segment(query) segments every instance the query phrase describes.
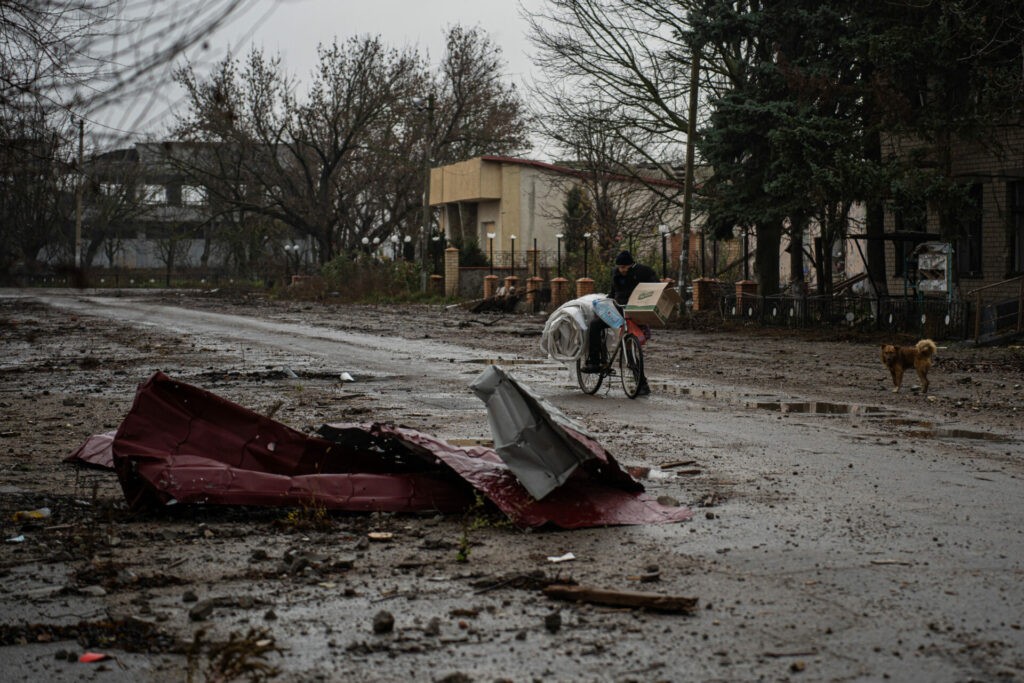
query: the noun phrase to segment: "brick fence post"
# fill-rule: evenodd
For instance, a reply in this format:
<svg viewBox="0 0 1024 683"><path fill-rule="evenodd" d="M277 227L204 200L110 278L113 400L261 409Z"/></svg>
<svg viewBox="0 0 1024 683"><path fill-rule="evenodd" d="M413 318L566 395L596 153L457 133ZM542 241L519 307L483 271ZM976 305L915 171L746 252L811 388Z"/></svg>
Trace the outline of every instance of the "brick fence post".
<svg viewBox="0 0 1024 683"><path fill-rule="evenodd" d="M568 280L563 277L557 277L551 280L551 302L552 308L557 308L568 301Z"/></svg>
<svg viewBox="0 0 1024 683"><path fill-rule="evenodd" d="M737 310L745 316L748 305L754 305L756 301L758 284L756 281L748 280L740 280L735 283L736 299Z"/></svg>
<svg viewBox="0 0 1024 683"><path fill-rule="evenodd" d="M589 294L593 294L595 290L595 284L593 279L585 277L577 279L576 284L576 292L578 298Z"/></svg>
<svg viewBox="0 0 1024 683"><path fill-rule="evenodd" d="M526 288L526 300L532 310L536 311L539 306L539 302L541 287L543 279L539 277L531 277L527 279Z"/></svg>
<svg viewBox="0 0 1024 683"><path fill-rule="evenodd" d="M713 309L715 307L714 292L717 281L710 278L698 278L693 281L693 311Z"/></svg>
<svg viewBox="0 0 1024 683"><path fill-rule="evenodd" d="M498 276L491 274L484 277L484 283L483 297L487 299L495 296L497 290Z"/></svg>
<svg viewBox="0 0 1024 683"><path fill-rule="evenodd" d="M444 269L445 295L448 297L456 297L459 293L459 250L454 247L450 247L445 250L444 259Z"/></svg>

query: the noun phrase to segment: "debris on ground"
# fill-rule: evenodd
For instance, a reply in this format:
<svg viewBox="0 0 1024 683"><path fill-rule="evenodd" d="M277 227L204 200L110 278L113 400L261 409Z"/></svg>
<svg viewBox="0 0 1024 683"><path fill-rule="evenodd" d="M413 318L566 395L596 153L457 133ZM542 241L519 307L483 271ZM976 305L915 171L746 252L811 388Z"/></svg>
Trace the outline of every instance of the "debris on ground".
<svg viewBox="0 0 1024 683"><path fill-rule="evenodd" d="M17 511L12 515L12 519L15 521L40 520L49 518L52 514L50 508L46 507L42 507L34 510L21 510Z"/></svg>
<svg viewBox="0 0 1024 683"><path fill-rule="evenodd" d="M540 500L563 484L578 467L590 464L617 469L615 462L587 430L496 365L487 367L470 385L470 389L485 403L496 452L533 497Z"/></svg>
<svg viewBox="0 0 1024 683"><path fill-rule="evenodd" d="M581 586L553 585L543 589L543 593L549 597L557 599L622 607L644 608L658 611L692 613L697 609L698 599L691 597L675 596L644 592L606 590Z"/></svg>
<svg viewBox="0 0 1024 683"><path fill-rule="evenodd" d="M413 429L375 423L324 424L315 438L205 391L158 372L140 386L132 407L111 442L112 464L131 510L182 504L289 506L315 505L326 510L456 513L470 508L478 491L520 527L538 527L549 523L567 529L595 526L682 522L693 516L687 508L666 506L643 494L644 486L626 474L590 434L518 385L505 381L511 391L526 399L530 412L545 424L544 443L548 448L572 449L570 471L557 474L562 483L538 501L494 449L481 446L461 447ZM96 465L99 439L93 437L69 459ZM492 369L485 376L507 380L507 375Z"/></svg>

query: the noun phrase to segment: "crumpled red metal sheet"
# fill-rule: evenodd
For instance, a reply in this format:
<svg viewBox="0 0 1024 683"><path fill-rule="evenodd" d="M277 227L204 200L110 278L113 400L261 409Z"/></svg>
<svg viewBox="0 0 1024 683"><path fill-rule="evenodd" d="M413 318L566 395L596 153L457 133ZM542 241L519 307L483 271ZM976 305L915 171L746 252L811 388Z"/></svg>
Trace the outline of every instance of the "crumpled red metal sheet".
<svg viewBox="0 0 1024 683"><path fill-rule="evenodd" d="M642 486L626 474L601 447L592 467L582 467L559 488L538 502L530 496L492 448L460 447L415 430L376 423L324 425L320 438L308 436L204 390L157 373L140 387L131 410L113 438L113 463L127 500L133 509L173 503L300 506L314 502L329 509L358 510L462 512L474 502L474 490L479 490L519 526L540 526L550 523L569 529L593 526L676 522L691 518L688 508L663 506L642 493Z"/></svg>
<svg viewBox="0 0 1024 683"><path fill-rule="evenodd" d="M181 503L275 506L323 505L327 508L361 511L402 511L432 509L450 513L463 510L474 501L472 493L457 477L421 462L398 462L386 455L310 437L209 392L157 373L139 388L132 407L117 432L113 443L114 467L129 505L133 508Z"/></svg>
<svg viewBox="0 0 1024 683"><path fill-rule="evenodd" d="M113 465L112 445L116 431L90 436L83 444L64 459L67 462L76 461L102 468L111 469Z"/></svg>
<svg viewBox="0 0 1024 683"><path fill-rule="evenodd" d="M602 447L596 466L583 466L576 470L565 483L539 501L534 499L493 449L481 446L461 447L412 429L380 424L339 424L323 426L320 434L343 442L363 434L375 437L378 445L382 446L395 441L434 457L460 475L467 482L485 495L517 525L535 527L550 523L566 529L573 529L597 526L666 523L684 521L693 516L689 508L662 505L642 492L644 487L620 469L612 457Z"/></svg>

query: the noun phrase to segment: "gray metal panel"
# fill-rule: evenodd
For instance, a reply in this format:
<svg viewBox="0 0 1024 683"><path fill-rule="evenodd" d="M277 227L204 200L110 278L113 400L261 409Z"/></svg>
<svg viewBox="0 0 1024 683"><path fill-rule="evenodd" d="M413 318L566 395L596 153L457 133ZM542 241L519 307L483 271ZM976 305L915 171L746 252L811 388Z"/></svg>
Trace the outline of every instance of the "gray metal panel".
<svg viewBox="0 0 1024 683"><path fill-rule="evenodd" d="M563 483L581 463L595 457L593 453L563 431L563 425L589 437L589 432L519 383L497 366L489 366L470 385L471 390L486 404L488 419L496 452L534 498L540 500Z"/></svg>

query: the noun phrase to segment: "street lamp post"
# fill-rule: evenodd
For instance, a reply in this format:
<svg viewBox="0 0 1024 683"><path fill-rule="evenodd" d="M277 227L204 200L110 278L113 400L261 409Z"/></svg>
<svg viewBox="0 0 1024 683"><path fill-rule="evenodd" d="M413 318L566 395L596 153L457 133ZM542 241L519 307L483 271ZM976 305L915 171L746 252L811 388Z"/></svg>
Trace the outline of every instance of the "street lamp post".
<svg viewBox="0 0 1024 683"><path fill-rule="evenodd" d="M412 236L406 235L403 240L406 246L403 249L403 261L407 258L406 253L407 255L408 246L412 241ZM426 259L424 258L421 264L423 271L423 277L426 273ZM424 244L423 249L426 254L426 247Z"/></svg>
<svg viewBox="0 0 1024 683"><path fill-rule="evenodd" d="M511 275L514 276L515 274L515 244L516 236L514 235L510 235L511 249L511 257L510 255L511 263Z"/></svg>
<svg viewBox="0 0 1024 683"><path fill-rule="evenodd" d="M431 239L434 244L434 249L433 247L434 255L433 261L434 263L434 272L440 275L440 263L439 265L441 251L439 243L441 239L440 235L434 235Z"/></svg>
<svg viewBox="0 0 1024 683"><path fill-rule="evenodd" d="M431 155L434 121L435 98L433 93L430 93L425 101L421 98L414 98L413 103L426 112L427 118L426 134L424 148L424 180L423 213L420 241L421 261L421 291L426 292L427 285L428 234L430 230L430 189Z"/></svg>
<svg viewBox="0 0 1024 683"><path fill-rule="evenodd" d="M561 242L564 237L563 233L556 234L557 246L557 276L560 278L562 274L561 271L561 252L560 248Z"/></svg>
<svg viewBox="0 0 1024 683"><path fill-rule="evenodd" d="M489 240L489 252L490 270L489 274L493 276L494 269L493 246L493 242L495 237L495 233L489 232L487 236Z"/></svg>
<svg viewBox="0 0 1024 683"><path fill-rule="evenodd" d="M301 247L297 244L285 244L283 248L285 252L286 264L286 270L285 275L287 280L293 269L298 275L300 262L299 259L299 251Z"/></svg>
<svg viewBox="0 0 1024 683"><path fill-rule="evenodd" d="M667 243L667 236L669 229L667 225L661 224L658 229L661 234L662 248L662 266L663 277L667 278L667 251L666 247Z"/></svg>
<svg viewBox="0 0 1024 683"><path fill-rule="evenodd" d="M399 244L399 239L398 235L393 234L390 238L393 245L393 259L397 261L398 260Z"/></svg>
<svg viewBox="0 0 1024 683"><path fill-rule="evenodd" d="M584 236L584 278L588 277L588 266L589 244L590 232L585 232L583 236Z"/></svg>

